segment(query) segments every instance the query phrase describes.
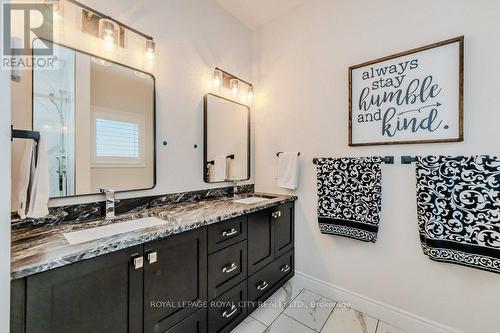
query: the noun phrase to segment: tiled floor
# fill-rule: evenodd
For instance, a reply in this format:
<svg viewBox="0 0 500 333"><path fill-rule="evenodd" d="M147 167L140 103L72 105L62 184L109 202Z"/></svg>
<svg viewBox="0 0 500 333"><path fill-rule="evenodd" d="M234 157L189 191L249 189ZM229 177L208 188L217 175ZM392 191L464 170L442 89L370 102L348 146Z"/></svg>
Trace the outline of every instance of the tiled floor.
<svg viewBox="0 0 500 333"><path fill-rule="evenodd" d="M350 308L344 303L332 300L317 294L309 290L298 287L293 278L273 295L258 309L235 329L231 333L350 333L405 333L404 331L363 313Z"/></svg>

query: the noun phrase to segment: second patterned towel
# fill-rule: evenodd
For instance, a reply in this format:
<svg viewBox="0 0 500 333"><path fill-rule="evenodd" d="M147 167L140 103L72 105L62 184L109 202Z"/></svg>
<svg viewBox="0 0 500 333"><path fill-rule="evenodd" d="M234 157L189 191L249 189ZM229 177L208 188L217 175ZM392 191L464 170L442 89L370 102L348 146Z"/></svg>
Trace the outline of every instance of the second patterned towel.
<svg viewBox="0 0 500 333"><path fill-rule="evenodd" d="M367 157L363 158L321 158L317 160L318 209L318 220L321 233L330 234L352 238L367 242L376 242L377 238L381 207L381 157Z"/></svg>

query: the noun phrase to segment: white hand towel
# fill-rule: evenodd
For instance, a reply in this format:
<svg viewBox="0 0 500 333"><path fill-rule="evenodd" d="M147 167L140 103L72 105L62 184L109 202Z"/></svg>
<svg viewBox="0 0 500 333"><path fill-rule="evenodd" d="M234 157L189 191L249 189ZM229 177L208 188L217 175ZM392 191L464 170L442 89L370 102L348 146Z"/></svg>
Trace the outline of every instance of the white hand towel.
<svg viewBox="0 0 500 333"><path fill-rule="evenodd" d="M18 207L17 212L21 219L25 219L26 215L28 199L28 190L30 183L32 169L34 169L34 148L35 142L30 140L26 144L24 152L21 160L20 169L20 178L17 189Z"/></svg>
<svg viewBox="0 0 500 333"><path fill-rule="evenodd" d="M278 158L278 167L277 182L279 187L294 190L296 190L298 186L299 176L299 167L298 152L286 152L280 154Z"/></svg>
<svg viewBox="0 0 500 333"><path fill-rule="evenodd" d="M227 154L223 154L225 155L218 155L215 157L214 172L214 177L215 181L226 181L227 177Z"/></svg>
<svg viewBox="0 0 500 333"><path fill-rule="evenodd" d="M49 189L49 173L47 153L43 139L41 137L37 145L38 153L37 162L31 190L29 209L27 216L31 218L42 218L49 214L48 213Z"/></svg>

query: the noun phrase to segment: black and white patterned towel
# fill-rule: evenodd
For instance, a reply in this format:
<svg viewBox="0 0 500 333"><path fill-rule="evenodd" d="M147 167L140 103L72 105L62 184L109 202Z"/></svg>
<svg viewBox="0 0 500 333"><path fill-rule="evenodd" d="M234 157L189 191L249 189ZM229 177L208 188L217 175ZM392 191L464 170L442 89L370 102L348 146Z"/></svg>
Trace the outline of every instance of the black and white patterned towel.
<svg viewBox="0 0 500 333"><path fill-rule="evenodd" d="M459 264L481 269L500 273L500 162L498 158L485 156L455 157L435 156L431 157L418 157L416 173L417 179L417 202L419 229L421 242L424 253L434 260Z"/></svg>
<svg viewBox="0 0 500 333"><path fill-rule="evenodd" d="M318 206L318 219L321 233L330 234L352 238L368 242L376 242L381 208L381 169L382 157L368 157L366 158L339 158L335 159L327 158L318 159L317 166Z"/></svg>

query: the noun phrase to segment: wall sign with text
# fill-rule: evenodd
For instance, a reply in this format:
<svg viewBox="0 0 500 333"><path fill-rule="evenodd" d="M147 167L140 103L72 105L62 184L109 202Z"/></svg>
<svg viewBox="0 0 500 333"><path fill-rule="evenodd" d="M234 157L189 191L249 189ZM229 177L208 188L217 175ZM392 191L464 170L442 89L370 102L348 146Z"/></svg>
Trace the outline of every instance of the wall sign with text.
<svg viewBox="0 0 500 333"><path fill-rule="evenodd" d="M463 36L354 66L349 68L349 85L350 89L349 110L349 146L397 144L452 142L463 141L463 56L464 40Z"/></svg>

